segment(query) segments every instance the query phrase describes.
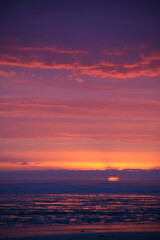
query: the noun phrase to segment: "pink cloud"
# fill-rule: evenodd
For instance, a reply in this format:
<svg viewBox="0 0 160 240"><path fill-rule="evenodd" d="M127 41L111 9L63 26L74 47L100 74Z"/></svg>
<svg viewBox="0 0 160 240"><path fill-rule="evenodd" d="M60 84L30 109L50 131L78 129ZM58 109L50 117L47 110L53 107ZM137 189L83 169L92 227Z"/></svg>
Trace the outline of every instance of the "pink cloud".
<svg viewBox="0 0 160 240"><path fill-rule="evenodd" d="M142 59L147 60L151 60L149 61L156 60L160 60L160 53L156 53L152 54L150 56L146 56L142 55Z"/></svg>
<svg viewBox="0 0 160 240"><path fill-rule="evenodd" d="M28 68L52 69L53 70L62 70L64 69L69 71L72 73L76 73L76 79L82 79L80 75L88 75L94 77L108 78L106 77L115 78L133 78L141 76L160 76L160 65L152 61L156 60L160 60L160 56L157 54L153 54L145 58L142 54L139 59L132 63L124 63L124 59L122 62L120 60L115 62L116 61L106 60L100 61L96 63L91 64L88 59L88 64L81 61L77 61L68 58L64 60L63 58L56 61L51 59L47 62L49 60L45 60L39 56L31 56L21 57L18 55L2 54L0 64L3 66L12 66ZM69 51L71 50L66 50Z"/></svg>
<svg viewBox="0 0 160 240"><path fill-rule="evenodd" d="M124 64L123 67L126 68L134 68L139 67L140 64L138 63L135 63L131 64Z"/></svg>

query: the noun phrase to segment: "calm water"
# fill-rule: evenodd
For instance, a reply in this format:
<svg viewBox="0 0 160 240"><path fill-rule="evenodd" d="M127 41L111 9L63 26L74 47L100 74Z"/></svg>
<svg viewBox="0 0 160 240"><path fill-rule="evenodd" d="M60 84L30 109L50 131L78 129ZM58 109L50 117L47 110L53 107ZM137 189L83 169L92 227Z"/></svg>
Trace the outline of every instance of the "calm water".
<svg viewBox="0 0 160 240"><path fill-rule="evenodd" d="M41 183L0 183L0 222L1 226L26 226L36 224L49 224L53 225L60 224L86 224L101 223L105 224L110 223L128 222L147 223L159 222L160 218L160 205L159 184L148 184L140 183L142 184L128 183L111 183L91 181L84 181L78 182L63 182Z"/></svg>

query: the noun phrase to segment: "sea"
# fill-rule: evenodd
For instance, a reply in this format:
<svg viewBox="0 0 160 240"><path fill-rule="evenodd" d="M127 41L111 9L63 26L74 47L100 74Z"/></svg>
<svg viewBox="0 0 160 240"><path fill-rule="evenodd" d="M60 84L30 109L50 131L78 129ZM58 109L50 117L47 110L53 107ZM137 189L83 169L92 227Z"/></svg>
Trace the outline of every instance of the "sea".
<svg viewBox="0 0 160 240"><path fill-rule="evenodd" d="M51 181L43 182L39 181L35 182L0 182L0 227L16 227L38 225L50 225L54 226L59 225L69 225L102 224L106 224L111 223L115 224L120 223L160 223L160 183L154 182L147 183L145 182L111 182L95 180L91 181L80 180L82 181Z"/></svg>

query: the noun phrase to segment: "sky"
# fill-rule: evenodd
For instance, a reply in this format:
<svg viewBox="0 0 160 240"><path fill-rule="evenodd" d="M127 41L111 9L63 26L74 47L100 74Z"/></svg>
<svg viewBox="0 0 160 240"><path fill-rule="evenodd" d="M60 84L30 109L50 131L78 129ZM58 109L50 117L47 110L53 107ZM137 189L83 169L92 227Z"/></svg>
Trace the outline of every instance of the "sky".
<svg viewBox="0 0 160 240"><path fill-rule="evenodd" d="M159 26L160 20L159 12L160 8L158 1L147 1L83 0L79 1L45 0L2 0L0 12L1 31L0 46L0 93L1 97L0 108L0 144L1 148L0 159L0 171L19 171L61 169L72 170L139 169L160 169L160 30Z"/></svg>

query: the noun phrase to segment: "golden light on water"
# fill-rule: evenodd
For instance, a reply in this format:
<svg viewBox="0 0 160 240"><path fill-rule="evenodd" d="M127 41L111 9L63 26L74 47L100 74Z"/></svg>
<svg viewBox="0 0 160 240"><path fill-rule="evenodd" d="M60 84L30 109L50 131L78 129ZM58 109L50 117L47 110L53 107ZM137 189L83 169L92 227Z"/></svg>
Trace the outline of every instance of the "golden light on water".
<svg viewBox="0 0 160 240"><path fill-rule="evenodd" d="M107 181L108 180L110 182L118 182L119 181L119 177L108 177Z"/></svg>

